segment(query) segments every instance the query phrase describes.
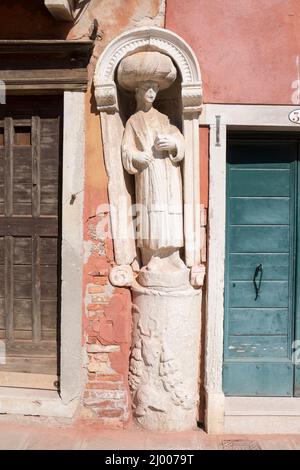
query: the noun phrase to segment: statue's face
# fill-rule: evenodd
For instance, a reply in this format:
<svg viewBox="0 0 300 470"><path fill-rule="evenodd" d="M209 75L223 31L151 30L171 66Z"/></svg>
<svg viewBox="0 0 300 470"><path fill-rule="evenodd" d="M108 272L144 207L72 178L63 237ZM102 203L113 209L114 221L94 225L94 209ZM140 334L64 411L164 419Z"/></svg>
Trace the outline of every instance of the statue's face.
<svg viewBox="0 0 300 470"><path fill-rule="evenodd" d="M152 103L155 101L157 94L159 90L158 84L156 82L148 81L140 83L137 89L136 94L138 100L141 100L147 103Z"/></svg>

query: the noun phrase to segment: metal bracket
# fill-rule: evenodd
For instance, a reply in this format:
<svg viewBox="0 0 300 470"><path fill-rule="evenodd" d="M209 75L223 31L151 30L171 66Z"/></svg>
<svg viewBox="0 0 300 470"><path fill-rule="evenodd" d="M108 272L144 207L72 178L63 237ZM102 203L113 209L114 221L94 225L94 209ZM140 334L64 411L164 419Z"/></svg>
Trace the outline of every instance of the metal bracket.
<svg viewBox="0 0 300 470"><path fill-rule="evenodd" d="M215 116L216 120L216 137L215 146L217 147L221 147L220 136L220 132L221 116L219 115L217 115Z"/></svg>

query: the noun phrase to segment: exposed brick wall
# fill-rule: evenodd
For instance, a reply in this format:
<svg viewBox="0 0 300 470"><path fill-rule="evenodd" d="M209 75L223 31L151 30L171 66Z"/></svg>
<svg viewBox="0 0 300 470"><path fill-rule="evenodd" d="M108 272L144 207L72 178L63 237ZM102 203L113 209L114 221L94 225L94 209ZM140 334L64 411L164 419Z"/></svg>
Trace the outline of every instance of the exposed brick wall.
<svg viewBox="0 0 300 470"><path fill-rule="evenodd" d="M83 401L84 406L89 409L88 417L117 418L124 423L128 421L130 414L130 408L128 388L128 370L130 339L131 311L130 293L125 289L114 289L107 282L107 277L101 276L95 281L106 282L105 286L88 284L88 288L87 323L85 332L86 336L87 368L87 383ZM100 288L101 295L93 293Z"/></svg>
<svg viewBox="0 0 300 470"><path fill-rule="evenodd" d="M86 385L82 402L83 407L80 414L82 418L100 420L104 425L122 426L126 424L130 417L130 397L128 383L129 354L131 338L131 298L129 289L116 288L111 285L108 278L109 270L114 265L112 243L107 225L109 224L109 216L105 202L96 209L101 212L87 220L86 227L86 255L87 261L85 266L86 282L84 297L85 310L84 327L84 349L86 353ZM91 199L92 195L90 191L86 208L99 201L100 192ZM100 207L105 207L102 213Z"/></svg>

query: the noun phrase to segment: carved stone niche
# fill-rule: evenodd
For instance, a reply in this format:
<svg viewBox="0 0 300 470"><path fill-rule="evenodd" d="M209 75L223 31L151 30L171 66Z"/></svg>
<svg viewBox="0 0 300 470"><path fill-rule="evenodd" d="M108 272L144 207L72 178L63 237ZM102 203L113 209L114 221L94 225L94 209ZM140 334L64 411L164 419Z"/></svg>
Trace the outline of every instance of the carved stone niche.
<svg viewBox="0 0 300 470"><path fill-rule="evenodd" d="M152 430L187 430L196 426L198 399L201 299L205 269L200 263L200 190L199 115L201 111L202 93L200 70L194 54L189 46L175 34L162 28L141 28L126 32L109 44L98 61L94 79L96 101L100 113L110 204L110 212L116 265L109 274L112 285L131 287L133 299L133 338L129 378L133 399L133 413L139 425Z"/></svg>

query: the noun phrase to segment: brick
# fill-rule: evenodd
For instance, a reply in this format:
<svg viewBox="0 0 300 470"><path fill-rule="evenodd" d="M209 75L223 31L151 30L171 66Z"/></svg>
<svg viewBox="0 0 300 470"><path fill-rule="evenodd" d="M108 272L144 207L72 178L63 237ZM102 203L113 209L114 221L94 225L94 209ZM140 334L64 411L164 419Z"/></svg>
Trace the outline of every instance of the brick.
<svg viewBox="0 0 300 470"><path fill-rule="evenodd" d="M108 400L104 401L98 401L97 403L97 407L105 409L116 409L116 402L111 400ZM121 405L121 409L125 406L123 404L123 407ZM91 397L87 398L89 399L93 398Z"/></svg>
<svg viewBox="0 0 300 470"><path fill-rule="evenodd" d="M112 352L116 352L120 351L120 346L116 345L107 345L107 346L97 343L99 344L92 344L87 346L87 352L90 353L101 353L105 352L107 353Z"/></svg>
<svg viewBox="0 0 300 470"><path fill-rule="evenodd" d="M123 416L123 413L125 413L121 410L99 410L98 412L98 416L101 417L113 418L117 418Z"/></svg>
<svg viewBox="0 0 300 470"><path fill-rule="evenodd" d="M91 294L103 293L105 290L105 286L101 285L97 286L92 286L88 288L88 293Z"/></svg>
<svg viewBox="0 0 300 470"><path fill-rule="evenodd" d="M97 398L98 397L88 397L84 398L84 405L87 406L96 407L94 406L98 407L99 401Z"/></svg>
<svg viewBox="0 0 300 470"><path fill-rule="evenodd" d="M87 392L84 392L89 394L89 397L93 396L93 399L98 400L98 402L109 400L120 400L125 398L125 391L123 390L91 390Z"/></svg>
<svg viewBox="0 0 300 470"><path fill-rule="evenodd" d="M100 361L101 362L108 362L109 358L108 353L95 353L94 355L95 359Z"/></svg>
<svg viewBox="0 0 300 470"><path fill-rule="evenodd" d="M102 362L98 360L96 360L91 354L90 359L87 368L89 372L96 372L104 374L110 374L114 372L113 370L107 362Z"/></svg>
<svg viewBox="0 0 300 470"><path fill-rule="evenodd" d="M96 379L100 381L106 382L107 381L121 381L123 380L123 376L120 374L118 374L114 372L113 373L108 375L96 374Z"/></svg>
<svg viewBox="0 0 300 470"><path fill-rule="evenodd" d="M122 383L114 382L106 382L102 383L100 382L96 382L92 381L94 382L89 382L86 384L86 388L89 389L111 390L120 390L124 388L124 386Z"/></svg>
<svg viewBox="0 0 300 470"><path fill-rule="evenodd" d="M103 305L102 305L98 303L94 304L89 304L87 307L88 310L91 311L96 311L103 312Z"/></svg>
<svg viewBox="0 0 300 470"><path fill-rule="evenodd" d="M109 300L111 296L110 294L106 295L103 293L99 294L93 294L91 299L91 303L99 303L103 304L104 303L106 304Z"/></svg>
<svg viewBox="0 0 300 470"><path fill-rule="evenodd" d="M93 281L95 284L103 286L107 285L109 283L108 278L107 276L102 277L98 276L94 278Z"/></svg>
<svg viewBox="0 0 300 470"><path fill-rule="evenodd" d="M106 408L124 408L124 404L122 400L124 397L124 391L110 391L112 390L107 391L91 390L92 389L84 391L84 402L86 406L94 406Z"/></svg>
<svg viewBox="0 0 300 470"><path fill-rule="evenodd" d="M101 314L101 313L105 313L103 312L99 312L95 311L97 312L91 311L90 313L88 310L87 315L89 322L89 324L91 324L93 320L96 320L100 318Z"/></svg>
<svg viewBox="0 0 300 470"><path fill-rule="evenodd" d="M124 400L105 400L107 401L103 401L99 402L99 407L103 409L120 409L124 411L127 406L127 404L125 404Z"/></svg>

